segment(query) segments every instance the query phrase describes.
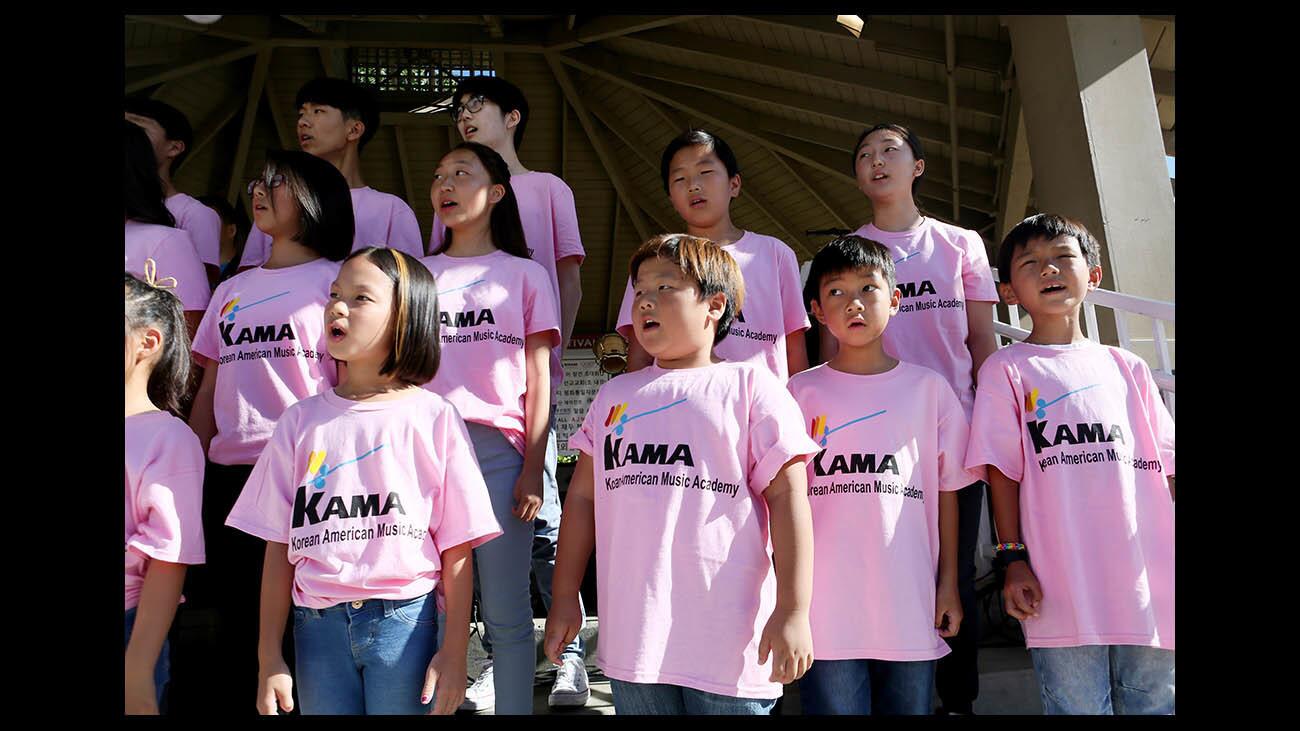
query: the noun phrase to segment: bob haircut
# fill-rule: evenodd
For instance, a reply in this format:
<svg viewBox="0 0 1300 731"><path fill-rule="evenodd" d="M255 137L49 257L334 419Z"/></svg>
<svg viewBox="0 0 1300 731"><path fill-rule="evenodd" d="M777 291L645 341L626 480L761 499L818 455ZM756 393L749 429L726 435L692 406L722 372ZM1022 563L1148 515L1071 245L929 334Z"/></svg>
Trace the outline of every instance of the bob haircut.
<svg viewBox="0 0 1300 731"><path fill-rule="evenodd" d="M520 120L513 131L513 143L516 151L520 149L529 117L529 106L525 96L519 87L504 79L494 76L474 76L461 78L452 96L453 106L453 117L461 105L461 100L464 95L476 96L480 95L498 106L504 116L515 109L520 112Z"/></svg>
<svg viewBox="0 0 1300 731"><path fill-rule="evenodd" d="M262 178L267 179L276 174L284 175L286 186L299 207L300 215L299 231L292 239L333 261L342 261L351 250L355 233L355 222L351 197L346 179L332 164L305 152L268 149ZM273 196L267 195L267 205L274 208Z"/></svg>
<svg viewBox="0 0 1300 731"><path fill-rule="evenodd" d="M299 109L306 103L330 106L339 109L344 119L360 121L365 126L362 135L358 141L358 151L362 151L367 144L376 134L380 125L380 117L378 104L371 92L367 89L342 79L326 77L319 77L305 83L298 91L295 98L295 108Z"/></svg>
<svg viewBox="0 0 1300 731"><path fill-rule="evenodd" d="M418 259L394 249L369 246L352 253L344 262L363 256L393 281L393 306L392 317L394 337L390 353L380 369L380 375L390 375L404 383L421 386L433 379L440 365L439 311L435 278Z"/></svg>
<svg viewBox="0 0 1300 731"><path fill-rule="evenodd" d="M493 244L497 249L521 258L531 258L532 250L528 247L519 212L517 199L511 185L508 165L497 152L488 146L473 142L462 142L454 147L447 154L460 150L467 150L474 153L487 172L491 184L501 184L505 190L503 198L494 205L490 213L489 226ZM454 231L444 225L443 245L431 254L442 254L450 247Z"/></svg>
<svg viewBox="0 0 1300 731"><path fill-rule="evenodd" d="M999 247L997 254L997 265L1000 282L1009 284L1011 280L1011 263L1017 249L1024 248L1034 239L1041 238L1051 240L1063 235L1068 235L1075 238L1089 268L1100 266L1100 247L1097 241L1081 222L1075 219L1055 214L1041 213L1024 219L1009 231Z"/></svg>
<svg viewBox="0 0 1300 731"><path fill-rule="evenodd" d="M141 127L124 119L123 124L125 159L123 196L124 200L125 217L138 222L175 227L175 218L165 206L162 183L158 173L155 155L147 134Z"/></svg>
<svg viewBox="0 0 1300 731"><path fill-rule="evenodd" d="M814 301L820 303L820 289L825 279L843 272L864 269L873 270L881 274L891 291L896 287L896 272L892 255L885 245L858 235L850 234L837 237L822 247L812 259L807 281L804 288L804 299L807 307Z"/></svg>
<svg viewBox="0 0 1300 731"><path fill-rule="evenodd" d="M184 419L182 408L189 395L192 373L191 368L190 343L181 303L173 293L147 284L129 273L124 272L125 296L125 332L127 336L149 326L157 327L163 335L162 349L149 376L147 387L148 396L154 405Z"/></svg>
<svg viewBox="0 0 1300 731"><path fill-rule="evenodd" d="M702 129L690 129L672 140L665 149L661 157L661 177L665 190L669 190L669 176L671 162L675 154L684 148L692 146L702 146L715 153L726 169L728 178L740 175L741 171L736 156L728 144L720 138Z"/></svg>
<svg viewBox="0 0 1300 731"><path fill-rule="evenodd" d="M874 132L881 130L889 130L901 135L912 151L915 160L925 161L925 155L920 139L909 129L903 125L892 123L881 123L867 129L860 134L854 146L850 162L850 171L856 178L857 170L857 164L860 148L868 136ZM916 177L912 180L911 189L913 198L916 198L919 185L924 176L924 170L921 175Z"/></svg>
<svg viewBox="0 0 1300 731"><path fill-rule="evenodd" d="M743 278L735 260L727 251L710 240L685 234L664 234L649 239L633 253L629 266L630 278L635 281L641 264L648 259L656 257L677 265L686 276L694 282L700 291L699 300L703 300L719 292L726 294L726 303L722 317L718 321L714 339L715 346L728 334L736 313L740 311L745 295Z"/></svg>
<svg viewBox="0 0 1300 731"><path fill-rule="evenodd" d="M153 120L161 127L167 140L183 142L185 149L170 161L169 171L174 174L193 146L193 130L186 116L173 106L152 98L138 97L127 97L124 104L125 112Z"/></svg>

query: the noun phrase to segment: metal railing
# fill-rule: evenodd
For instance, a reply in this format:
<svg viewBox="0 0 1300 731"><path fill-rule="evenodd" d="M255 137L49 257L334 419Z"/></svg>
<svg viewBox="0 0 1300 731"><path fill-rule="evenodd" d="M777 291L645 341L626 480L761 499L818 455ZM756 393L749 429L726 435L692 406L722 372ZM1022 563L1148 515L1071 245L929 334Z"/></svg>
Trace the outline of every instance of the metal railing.
<svg viewBox="0 0 1300 731"><path fill-rule="evenodd" d="M1173 303L1097 288L1085 298L1084 309L1085 336L1095 342L1101 343L1097 315L1097 307L1105 307L1113 310L1118 345L1134 353L1134 338L1130 335L1128 315L1139 315L1150 319L1156 363L1151 365L1152 375L1172 416L1175 411L1175 374L1165 325L1175 323L1175 307ZM999 338L999 347L1014 341L1022 341L1029 335L1029 331L1019 327L1021 315L1018 306L1008 305L1009 323L999 320L995 311L995 331ZM998 273L995 267L991 267L994 281L998 281Z"/></svg>

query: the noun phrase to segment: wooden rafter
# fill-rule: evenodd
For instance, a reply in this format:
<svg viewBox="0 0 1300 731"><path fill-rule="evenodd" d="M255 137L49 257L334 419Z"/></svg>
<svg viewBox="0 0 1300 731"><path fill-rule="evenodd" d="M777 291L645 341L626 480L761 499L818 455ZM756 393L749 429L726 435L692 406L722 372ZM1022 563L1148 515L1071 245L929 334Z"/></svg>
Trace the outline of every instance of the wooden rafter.
<svg viewBox="0 0 1300 731"><path fill-rule="evenodd" d="M957 151L959 134L957 120L959 97L956 82L956 51L954 19L952 15L945 15L946 65L946 72L950 141L949 146L953 153L950 162L950 182L953 216L956 221L960 215L960 190L959 186L960 176Z"/></svg>
<svg viewBox="0 0 1300 731"><path fill-rule="evenodd" d="M285 114L278 101L274 86L273 74L268 71L264 84L264 92L267 105L271 113L273 121L281 147L288 150L297 149L296 121L291 123Z"/></svg>
<svg viewBox="0 0 1300 731"><path fill-rule="evenodd" d="M179 43L127 48L125 52L124 67L130 69L158 65L174 66L204 60L235 48L229 42L206 38L196 38Z"/></svg>
<svg viewBox="0 0 1300 731"><path fill-rule="evenodd" d="M323 33L327 28L327 21L317 18L300 15L292 15L282 14L281 17L302 27L313 33Z"/></svg>
<svg viewBox="0 0 1300 731"><path fill-rule="evenodd" d="M494 38L486 27L467 27L463 25L444 25L390 22L368 22L364 23L334 23L327 32L308 37L276 36L267 41L276 47L387 47L392 46L412 48L452 48L482 50L508 50L512 52L540 52L544 49L545 32L536 28L520 27L516 28L513 24L508 38Z"/></svg>
<svg viewBox="0 0 1300 731"><path fill-rule="evenodd" d="M496 15L482 15L483 21L487 28L490 35L494 38L500 39L505 37L505 33L503 23L500 16Z"/></svg>
<svg viewBox="0 0 1300 731"><path fill-rule="evenodd" d="M323 72L326 76L337 78L348 78L346 48L321 46L318 50L321 59Z"/></svg>
<svg viewBox="0 0 1300 731"><path fill-rule="evenodd" d="M198 127L194 135L194 143L186 157L181 162L177 168L178 175L233 119L240 111L246 103L246 95L241 91L237 91L225 99Z"/></svg>
<svg viewBox="0 0 1300 731"><path fill-rule="evenodd" d="M181 15L127 15L125 20L174 28L199 33L210 37L221 38L248 43L253 43L265 40L270 37L271 17L264 15L227 15L215 24L207 25L196 23L185 18Z"/></svg>
<svg viewBox="0 0 1300 731"><path fill-rule="evenodd" d="M453 127L449 114L443 113L381 112L380 117L380 126L431 127Z"/></svg>
<svg viewBox="0 0 1300 731"><path fill-rule="evenodd" d="M605 331L613 331L617 324L621 300L617 299L619 285L627 281L626 277L616 276L615 257L619 233L619 228L621 203L616 194L613 203L614 212L608 260L607 273L608 284L605 311Z"/></svg>
<svg viewBox="0 0 1300 731"><path fill-rule="evenodd" d="M839 227L852 229L847 220L836 211L824 197L820 195L806 178L796 170L795 166L786 161L781 154L769 148L768 152L790 176L804 188L830 215L833 220Z"/></svg>
<svg viewBox="0 0 1300 731"><path fill-rule="evenodd" d="M547 39L547 51L562 51L609 38L617 37L674 24L701 17L697 15L603 15L590 20L575 28L565 27L568 23L557 23L553 25Z"/></svg>
<svg viewBox="0 0 1300 731"><path fill-rule="evenodd" d="M996 238L999 242L1011 228L1023 218L1027 209L1033 174L1030 158L1024 118L1019 97L1018 87L1014 86L1009 93L1008 117L1006 143L1007 159L1000 171Z"/></svg>
<svg viewBox="0 0 1300 731"><path fill-rule="evenodd" d="M1166 155L1171 156L1175 156L1175 129L1170 129L1168 130L1162 130L1162 136Z"/></svg>
<svg viewBox="0 0 1300 731"><path fill-rule="evenodd" d="M209 56L202 57L183 64L168 67L164 69L144 75L135 75L125 84L125 93L130 94L170 80L184 77L204 70L226 64L257 53L264 47L260 44L252 44Z"/></svg>
<svg viewBox="0 0 1300 731"><path fill-rule="evenodd" d="M239 139L230 178L227 199L231 205L235 205L237 198L241 197L242 178L246 165L259 103L263 95L263 90L270 64L272 49L264 48L258 52L257 58L248 87Z"/></svg>
<svg viewBox="0 0 1300 731"><path fill-rule="evenodd" d="M1158 95L1174 98L1175 79L1175 75L1174 71L1152 68L1150 70L1154 93Z"/></svg>
<svg viewBox="0 0 1300 731"><path fill-rule="evenodd" d="M402 178L404 197L408 202L414 200L414 188L404 135L403 127L395 125L393 129L396 154Z"/></svg>

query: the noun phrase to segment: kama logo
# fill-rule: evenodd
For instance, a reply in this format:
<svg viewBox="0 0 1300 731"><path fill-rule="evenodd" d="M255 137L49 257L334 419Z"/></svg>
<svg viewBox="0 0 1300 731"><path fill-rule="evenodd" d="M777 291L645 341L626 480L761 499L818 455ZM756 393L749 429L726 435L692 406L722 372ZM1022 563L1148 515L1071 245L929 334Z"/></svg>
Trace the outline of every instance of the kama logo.
<svg viewBox="0 0 1300 731"><path fill-rule="evenodd" d="M240 305L240 297L236 296L225 303L219 312L218 328L225 346L229 346L247 343L276 342L286 339L292 340L296 339L290 324L286 322L279 325L260 325L242 328L236 337L232 337L235 326L234 322L237 314L244 312L259 304L290 294L290 291L285 291L245 305Z"/></svg>
<svg viewBox="0 0 1300 731"><path fill-rule="evenodd" d="M240 297L236 296L224 304L220 312L221 319L225 319L229 322L234 322L236 314L240 312L245 311L259 304L272 300L290 293L289 291L285 291L243 306L239 305Z"/></svg>
<svg viewBox="0 0 1300 731"><path fill-rule="evenodd" d="M916 251L908 255L899 259L895 260L895 264L900 264L905 262L911 258L920 254L920 251Z"/></svg>
<svg viewBox="0 0 1300 731"><path fill-rule="evenodd" d="M1108 429L1101 422L1083 423L1076 423L1073 428L1068 424L1059 424L1052 439L1047 438L1045 434L1048 424L1045 420L1048 408L1070 396L1096 387L1101 384L1093 384L1068 392L1050 401L1040 398L1038 389L1030 389L1025 395L1025 405L1026 413L1031 413L1035 418L1026 423L1037 455L1044 449L1066 443L1070 444L1108 442L1118 441L1125 444L1123 431L1119 425L1113 423Z"/></svg>
<svg viewBox="0 0 1300 731"><path fill-rule="evenodd" d="M827 429L827 417L823 415L816 416L810 423L810 436L823 448L814 458L813 463L815 476L856 473L882 473L888 470L899 475L899 470L895 456L890 454L879 456L873 453L853 453L846 455L835 455L829 468L824 467L822 463L830 435L852 425L884 414L888 410L881 410L874 413L854 419L834 428Z"/></svg>
<svg viewBox="0 0 1300 731"><path fill-rule="evenodd" d="M924 280L919 283L913 282L897 282L896 286L899 290L902 298L916 297L927 294L937 294L936 290L933 284L930 280ZM920 251L916 251L901 258L895 260L895 264L901 264L920 254Z"/></svg>
<svg viewBox="0 0 1300 731"><path fill-rule="evenodd" d="M629 442L625 446L621 437L631 421L642 417L661 412L685 402L685 397L670 404L637 414L628 416L628 402L613 405L608 414L604 426L612 427L611 432L605 436L604 455L605 469L609 470L628 464L660 464L671 465L679 462L687 466L695 466L689 444L677 443L669 455L669 444L659 443L638 444Z"/></svg>
<svg viewBox="0 0 1300 731"><path fill-rule="evenodd" d="M486 308L479 310L470 310L452 313L441 309L439 313L441 324L445 327L472 327L484 324L495 324L494 316L490 308ZM437 293L439 297L455 292L461 291L485 282L486 278L478 280Z"/></svg>
<svg viewBox="0 0 1300 731"><path fill-rule="evenodd" d="M385 445L381 444L359 456L331 467L325 462L327 451L314 451L309 454L308 468L304 480L304 484L297 489L293 506L292 528L300 528L305 522L314 525L334 517L342 520L385 515L394 509L405 516L405 512L397 492L389 492L381 508L378 493L350 496L350 505L342 496L334 496L329 499L323 513L319 510L327 477L342 467L356 463L380 450ZM308 484L314 489L308 498Z"/></svg>

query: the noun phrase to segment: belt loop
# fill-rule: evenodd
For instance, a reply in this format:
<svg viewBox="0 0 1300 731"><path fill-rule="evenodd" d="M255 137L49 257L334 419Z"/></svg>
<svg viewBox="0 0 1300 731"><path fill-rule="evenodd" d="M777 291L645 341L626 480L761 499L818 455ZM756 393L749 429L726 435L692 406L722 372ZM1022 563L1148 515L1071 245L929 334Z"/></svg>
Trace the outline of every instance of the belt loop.
<svg viewBox="0 0 1300 731"><path fill-rule="evenodd" d="M389 618L394 614L396 603L394 600L386 599L381 600L383 608L383 615L385 618Z"/></svg>

